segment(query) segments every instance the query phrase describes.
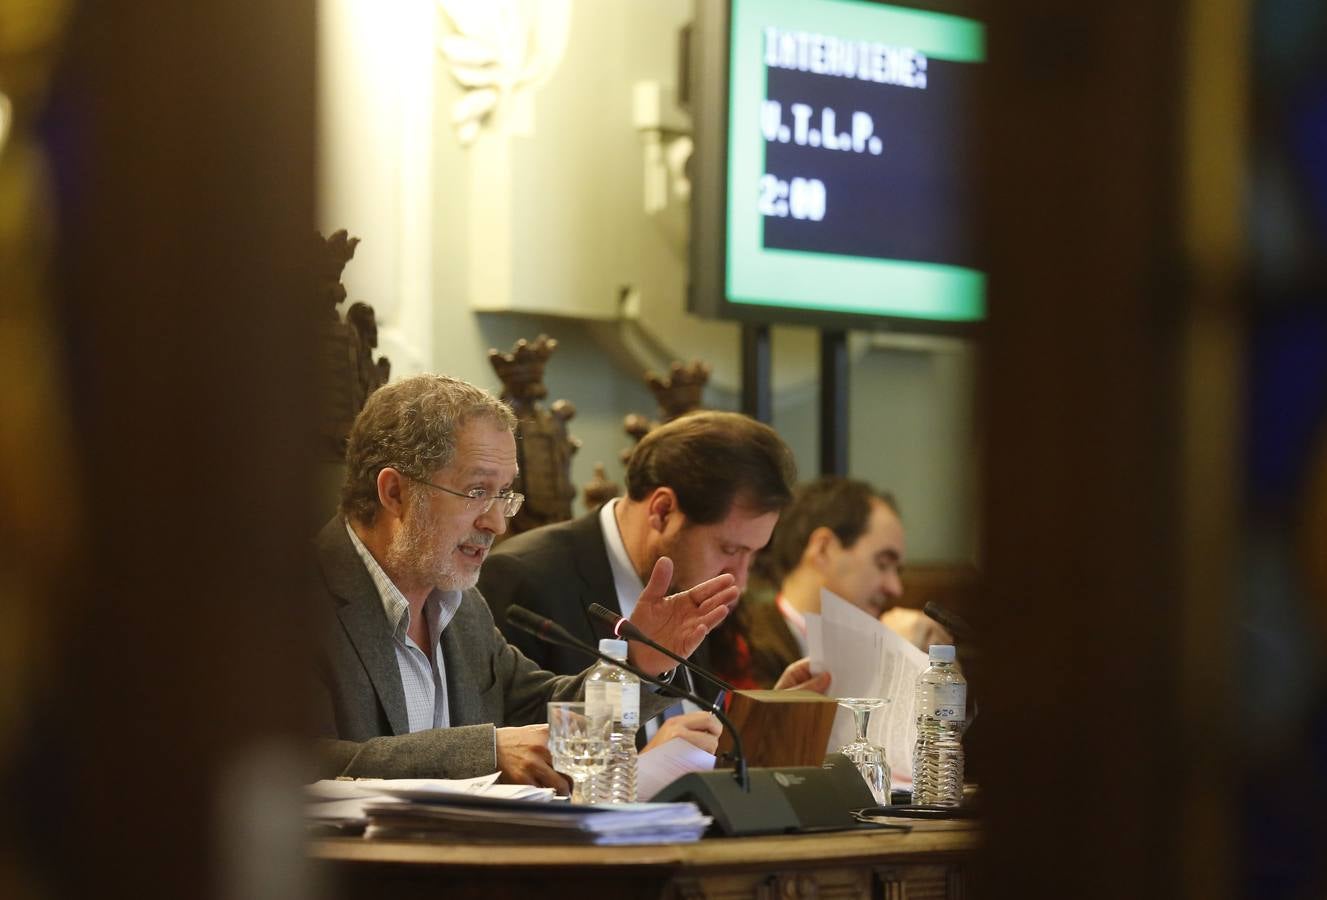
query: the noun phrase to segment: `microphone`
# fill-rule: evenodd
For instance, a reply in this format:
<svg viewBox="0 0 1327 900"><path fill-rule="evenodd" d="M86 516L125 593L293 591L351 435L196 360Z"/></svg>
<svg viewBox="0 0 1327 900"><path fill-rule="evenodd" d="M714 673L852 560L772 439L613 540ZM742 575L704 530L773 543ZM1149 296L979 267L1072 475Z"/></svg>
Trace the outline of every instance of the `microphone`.
<svg viewBox="0 0 1327 900"><path fill-rule="evenodd" d="M506 621L511 625L543 641L577 649L618 667L666 691L669 695L681 697L711 711L732 734L734 743L734 777L743 792L750 792L746 756L739 731L717 703L710 703L693 693L648 674L627 662L617 660L575 637L556 622L518 605L512 605L507 610Z"/></svg>
<svg viewBox="0 0 1327 900"><path fill-rule="evenodd" d="M944 627L958 641L971 642L975 640L975 633L971 626L961 618L933 601L928 601L923 608L924 614Z"/></svg>
<svg viewBox="0 0 1327 900"><path fill-rule="evenodd" d="M718 676L655 642L625 617L597 603L592 603L588 609L591 614L612 626L614 635L624 640L634 640L660 652L729 693L733 693L736 689L730 684Z"/></svg>
<svg viewBox="0 0 1327 900"><path fill-rule="evenodd" d="M564 628L552 619L540 615L519 605L512 605L507 609L506 622L546 642L584 649L597 655L597 650L592 651Z"/></svg>

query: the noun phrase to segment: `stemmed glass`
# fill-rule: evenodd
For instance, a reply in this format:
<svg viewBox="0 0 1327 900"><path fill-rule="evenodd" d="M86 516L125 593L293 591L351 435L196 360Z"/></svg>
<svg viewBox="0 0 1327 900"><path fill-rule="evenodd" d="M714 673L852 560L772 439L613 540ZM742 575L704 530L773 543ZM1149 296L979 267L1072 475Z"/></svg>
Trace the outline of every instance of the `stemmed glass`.
<svg viewBox="0 0 1327 900"><path fill-rule="evenodd" d="M593 719L586 714L586 704L582 702L559 702L548 702L549 749L554 769L570 777L573 784L571 803L587 803L586 789L589 779L605 767L607 760L611 719L601 717Z"/></svg>
<svg viewBox="0 0 1327 900"><path fill-rule="evenodd" d="M884 748L870 743L867 735L871 712L890 702L889 698L837 698L838 705L851 711L854 717L856 736L852 742L842 747L839 751L856 765L879 805L889 805L891 792L891 773Z"/></svg>

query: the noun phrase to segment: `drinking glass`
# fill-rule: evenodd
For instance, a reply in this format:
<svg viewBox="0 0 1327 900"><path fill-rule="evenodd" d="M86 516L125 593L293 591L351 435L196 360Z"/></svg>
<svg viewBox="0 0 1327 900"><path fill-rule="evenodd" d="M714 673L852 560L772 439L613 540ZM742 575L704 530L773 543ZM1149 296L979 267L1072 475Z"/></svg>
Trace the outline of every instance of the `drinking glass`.
<svg viewBox="0 0 1327 900"><path fill-rule="evenodd" d="M571 803L586 803L586 786L589 779L605 767L607 760L611 719L601 717L593 720L586 713L586 703L563 701L548 703L549 747L554 769L570 777L573 784Z"/></svg>
<svg viewBox="0 0 1327 900"><path fill-rule="evenodd" d="M839 751L856 765L879 805L890 805L891 772L886 759L885 749L870 742L867 735L871 712L890 702L889 698L837 698L838 705L852 711L857 735L853 741L842 747Z"/></svg>

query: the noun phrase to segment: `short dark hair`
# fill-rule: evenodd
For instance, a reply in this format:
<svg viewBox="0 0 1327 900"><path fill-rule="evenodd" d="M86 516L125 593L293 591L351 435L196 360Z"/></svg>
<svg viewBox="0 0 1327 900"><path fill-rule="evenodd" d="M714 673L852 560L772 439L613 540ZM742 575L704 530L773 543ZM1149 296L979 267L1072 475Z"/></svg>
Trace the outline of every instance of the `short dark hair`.
<svg viewBox="0 0 1327 900"><path fill-rule="evenodd" d="M759 560L760 575L776 585L799 565L811 534L819 527L828 527L845 548L852 547L867 529L873 501L883 502L895 515L899 515L898 504L891 493L878 490L865 481L836 476L823 476L798 488L792 501L784 511L771 537L770 544Z"/></svg>
<svg viewBox="0 0 1327 900"><path fill-rule="evenodd" d="M668 487L675 492L681 512L695 524L711 524L724 518L736 502L759 513L782 510L791 500L797 473L792 451L771 427L738 413L706 410L687 414L649 431L636 447L627 462L626 482L629 499L643 501L655 488Z"/></svg>
<svg viewBox="0 0 1327 900"><path fill-rule="evenodd" d="M379 508L377 477L382 468L393 467L413 478L428 478L434 471L451 463L459 432L470 420L483 417L513 432L517 421L510 408L486 390L446 375L422 374L379 388L370 396L353 423L347 442L346 471L341 492L340 510L342 515L372 526Z"/></svg>

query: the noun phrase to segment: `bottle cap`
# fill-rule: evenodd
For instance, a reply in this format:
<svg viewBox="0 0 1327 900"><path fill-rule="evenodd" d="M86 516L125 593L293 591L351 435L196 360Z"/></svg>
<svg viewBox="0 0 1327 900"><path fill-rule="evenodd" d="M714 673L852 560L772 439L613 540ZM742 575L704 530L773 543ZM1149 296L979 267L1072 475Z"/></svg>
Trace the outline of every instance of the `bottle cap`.
<svg viewBox="0 0 1327 900"><path fill-rule="evenodd" d="M954 662L956 658L956 651L953 645L934 644L929 647L929 660L933 662Z"/></svg>
<svg viewBox="0 0 1327 900"><path fill-rule="evenodd" d="M600 652L622 661L626 660L628 655L628 646L627 641L623 640L611 639L600 639L599 646Z"/></svg>

